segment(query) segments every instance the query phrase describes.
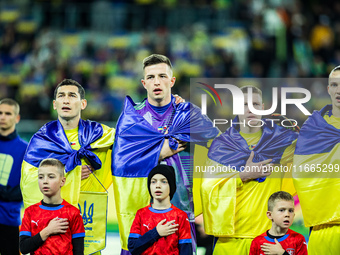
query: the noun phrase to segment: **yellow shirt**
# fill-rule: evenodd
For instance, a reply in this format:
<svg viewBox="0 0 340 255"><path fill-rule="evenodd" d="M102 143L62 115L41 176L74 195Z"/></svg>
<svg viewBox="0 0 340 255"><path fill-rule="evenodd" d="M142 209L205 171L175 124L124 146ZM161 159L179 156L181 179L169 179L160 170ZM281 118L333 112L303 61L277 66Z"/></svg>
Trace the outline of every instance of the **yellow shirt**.
<svg viewBox="0 0 340 255"><path fill-rule="evenodd" d="M253 238L261 234L271 227L271 223L266 216L268 199L271 194L280 190L284 190L294 195L295 191L291 178L283 178L285 173L281 172L273 172L264 182L260 182L253 180L245 182L244 183L240 180L238 172L233 175L231 174L220 179L205 179L202 188L203 212L204 212L205 228L209 234L221 237ZM249 134L240 132L240 134L246 141L250 149L254 148L262 137L262 130L255 133ZM296 141L296 139L284 152L280 163L290 163L292 162Z"/></svg>

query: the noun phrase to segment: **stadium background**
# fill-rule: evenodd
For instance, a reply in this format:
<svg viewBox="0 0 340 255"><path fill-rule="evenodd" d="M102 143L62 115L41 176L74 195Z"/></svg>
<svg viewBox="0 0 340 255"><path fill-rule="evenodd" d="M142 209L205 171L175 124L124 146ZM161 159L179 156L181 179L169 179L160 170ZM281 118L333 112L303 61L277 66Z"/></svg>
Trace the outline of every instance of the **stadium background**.
<svg viewBox="0 0 340 255"><path fill-rule="evenodd" d="M125 95L129 95L137 102L145 96L145 92L140 82L142 76L141 67L142 59L152 53L164 54L170 58L174 66L174 73L177 79L173 92L179 94L184 98L189 99L190 78L244 77L248 78L273 77L326 77L331 69L340 63L340 2L324 0L299 1L289 0L163 0L94 1L88 0L1 0L0 8L0 98L8 97L16 99L21 104L21 121L17 128L23 138L27 141L45 122L57 118L51 103L54 87L65 77L76 79L85 87L88 104L87 109L82 113L82 117L102 122L113 127L122 109ZM310 109L319 109L330 101L324 84L313 84L309 88L314 96L308 104ZM297 213L294 228L308 237L308 230L304 228L301 212L297 203ZM118 229L111 197L108 230L116 233ZM264 92L264 100L271 100L271 89L262 88ZM305 116L299 116L300 120L304 120Z"/></svg>

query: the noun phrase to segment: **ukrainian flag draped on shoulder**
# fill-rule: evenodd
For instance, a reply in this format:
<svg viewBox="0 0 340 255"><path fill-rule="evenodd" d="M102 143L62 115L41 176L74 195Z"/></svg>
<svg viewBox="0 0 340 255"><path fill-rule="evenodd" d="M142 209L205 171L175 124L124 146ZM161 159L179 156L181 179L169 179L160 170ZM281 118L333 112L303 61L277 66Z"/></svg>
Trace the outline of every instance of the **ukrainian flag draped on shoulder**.
<svg viewBox="0 0 340 255"><path fill-rule="evenodd" d="M169 139L169 147L175 150L178 146L176 139L183 141L206 144L211 139L215 137L218 133L218 129L213 127L212 123L206 116L201 114L201 110L189 102L176 105L173 97L171 103L175 110L172 122L168 128L168 133L164 134L158 131L142 116L135 109L135 104L130 97L126 97L124 109L117 123L117 130L115 143L113 152L112 169L117 213L123 249L127 250L127 241L130 228L137 210L148 205L150 201L147 185L147 177L150 170L158 164L159 155L165 139ZM182 203L182 208L175 203L177 197L181 190L188 196L187 188L191 185L190 180L184 180L182 175L183 171L179 156L176 154L164 160L168 165L172 165L175 169L177 181L184 182L177 190L172 201L176 206L190 214L187 210L183 209L183 205L189 209L190 198L181 197L177 199Z"/></svg>
<svg viewBox="0 0 340 255"><path fill-rule="evenodd" d="M206 233L212 235L222 237L232 236L252 238L262 231L253 227L249 230L239 227L245 223L235 223L241 221L241 215L237 215L236 211L246 214L251 214L253 210L258 210L258 194L262 194L265 198L265 192L277 191L281 189L281 179L273 177L274 181L270 180L266 181L266 178L259 178L249 183L248 188L243 190L249 190L249 194L243 198L253 200L248 204L250 211L245 212L237 203L237 189L244 186L237 173L243 171L251 152L245 139L240 135L238 125L233 125L224 133L215 139L209 149L207 167L221 167L226 166L228 170L214 174L208 174L202 183L201 192L205 229ZM296 133L290 130L272 123L271 121L263 120L265 124L262 129L262 135L259 141L254 148L254 157L253 162L259 162L268 159L272 159L274 164L280 164L283 155L285 151L294 141L297 137ZM267 218L259 216L257 220L258 229L266 225ZM251 188L255 193L250 198ZM258 187L262 183L263 190ZM238 117L234 120L238 123ZM237 224L237 229L234 228Z"/></svg>
<svg viewBox="0 0 340 255"><path fill-rule="evenodd" d="M242 171L241 167L245 165L251 153L247 143L244 138L240 135L238 125L234 125L230 128L223 134L222 134L214 140L210 148L208 155L209 158L221 164L233 166L238 171ZM277 125L270 121L263 120L264 124L262 131L263 132L260 140L253 150L254 156L253 162L257 163L271 158L273 164L279 164L282 156L286 148L297 138L298 134L286 128ZM257 182L263 182L266 178L257 178ZM237 118L234 122L238 122Z"/></svg>
<svg viewBox="0 0 340 255"><path fill-rule="evenodd" d="M312 115L308 118L302 127L299 136L294 157L294 165L297 169L293 172L294 182L299 198L304 218L304 222L307 227L328 223L340 222L340 204L337 195L340 191L340 175L339 171L340 159L340 130L329 124L324 118L325 114L332 116L332 105L328 105L319 111L314 111Z"/></svg>
<svg viewBox="0 0 340 255"><path fill-rule="evenodd" d="M125 101L125 107L117 123L116 141L113 155L112 168L112 172L114 176L127 177L147 177L150 170L157 165L161 148L165 139L169 139L170 148L176 150L178 146L176 139L187 142L204 143L213 138L218 134L217 128L212 128L212 123L206 116L201 114L201 110L196 106L190 103L181 103L175 106L176 110L172 124L168 130L168 134L163 134L154 129L143 116L137 113L134 107L136 105L128 95Z"/></svg>
<svg viewBox="0 0 340 255"><path fill-rule="evenodd" d="M77 206L81 184L81 171L82 159L85 159L96 171L95 173L98 179L101 180L106 188L112 183L111 178L107 179L106 176L110 176L110 167L104 168L106 157L106 153L112 145L114 140L114 129L108 127L99 123L89 120L85 121L80 119L79 124L78 137L81 148L77 150L72 149L59 120L53 121L46 124L32 137L28 146L24 159L22 167L21 187L25 208L40 201L42 197L38 185L38 168L41 161L47 158L54 158L59 160L65 165L66 179L66 183L62 189L62 197L70 203Z"/></svg>

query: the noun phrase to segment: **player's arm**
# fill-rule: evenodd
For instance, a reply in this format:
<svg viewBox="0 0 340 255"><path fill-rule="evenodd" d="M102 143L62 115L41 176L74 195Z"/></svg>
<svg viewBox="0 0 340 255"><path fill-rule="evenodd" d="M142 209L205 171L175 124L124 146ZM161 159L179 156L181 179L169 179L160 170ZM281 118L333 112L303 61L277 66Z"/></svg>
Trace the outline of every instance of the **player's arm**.
<svg viewBox="0 0 340 255"><path fill-rule="evenodd" d="M70 230L72 234L72 242L73 250L72 250L74 255L84 255L84 245L85 231L83 223L83 220L80 211L77 209L75 214L73 216L70 221Z"/></svg>
<svg viewBox="0 0 340 255"><path fill-rule="evenodd" d="M172 224L176 221L172 221L166 222L166 219L160 221L156 227L151 230L150 230L143 235L138 234L138 227L136 227L137 224L132 226L128 241L128 248L130 252L132 255L136 255L140 254L146 250L156 242L161 237L170 235L174 233L178 230L178 224ZM141 222L138 220L137 218L137 222ZM137 225L140 226L140 224ZM137 216L135 219L136 220Z"/></svg>
<svg viewBox="0 0 340 255"><path fill-rule="evenodd" d="M68 223L67 219L63 219L59 218L56 217L49 222L48 226L44 228L44 229L34 236L32 237L24 231L23 230L20 234L20 239L19 241L20 251L24 254L28 253L33 252L37 249L46 241L49 236L57 234L61 234L66 233L68 227Z"/></svg>
<svg viewBox="0 0 340 255"><path fill-rule="evenodd" d="M40 234L39 233L32 237L31 228L31 220L30 213L26 210L25 210L20 231L19 238L19 248L22 254L24 254L32 252L39 248L44 242L41 238Z"/></svg>
<svg viewBox="0 0 340 255"><path fill-rule="evenodd" d="M169 143L169 139L165 139L163 144L161 150L159 157L159 162L166 158L170 157L186 149L187 142L181 141L176 139L177 143L178 141L178 146L176 150L171 149ZM165 134L169 133L168 132L168 130L166 130Z"/></svg>
<svg viewBox="0 0 340 255"><path fill-rule="evenodd" d="M275 239L275 244L264 243L261 245L261 249L265 254L272 255L289 255L282 247L280 243L278 242L276 238Z"/></svg>
<svg viewBox="0 0 340 255"><path fill-rule="evenodd" d="M297 244L296 254L303 255L308 255L307 248L307 244L304 237L301 234L301 237ZM289 255L288 252L287 255Z"/></svg>
<svg viewBox="0 0 340 255"><path fill-rule="evenodd" d="M73 253L75 255L84 255L84 237L80 237L78 238L74 238L72 239Z"/></svg>
<svg viewBox="0 0 340 255"><path fill-rule="evenodd" d="M81 168L81 180L86 179L91 175L91 172L92 174L94 170L95 172L94 168L90 165L82 165Z"/></svg>
<svg viewBox="0 0 340 255"><path fill-rule="evenodd" d="M25 254L33 252L43 245L44 241L42 240L40 235L39 233L32 237L28 235L20 233L19 242L19 247L22 254Z"/></svg>
<svg viewBox="0 0 340 255"><path fill-rule="evenodd" d="M186 216L182 218L179 225L179 253L180 255L193 254L192 245L191 234L191 230L189 221L187 216L185 215Z"/></svg>
<svg viewBox="0 0 340 255"><path fill-rule="evenodd" d="M240 177L243 182L249 181L255 179L269 176L271 173L270 169L269 171L269 166L271 166L270 161L271 163L272 159L269 159L256 163L253 162L254 154L254 152L252 151L247 161L243 172L242 170L239 174Z"/></svg>

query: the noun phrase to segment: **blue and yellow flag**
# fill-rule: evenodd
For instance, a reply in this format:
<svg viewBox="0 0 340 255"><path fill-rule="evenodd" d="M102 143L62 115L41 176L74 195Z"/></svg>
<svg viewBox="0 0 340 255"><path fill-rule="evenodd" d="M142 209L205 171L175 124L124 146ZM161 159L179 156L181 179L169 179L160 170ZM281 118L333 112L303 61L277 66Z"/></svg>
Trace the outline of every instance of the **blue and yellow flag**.
<svg viewBox="0 0 340 255"><path fill-rule="evenodd" d="M101 181L105 188L108 188L112 182L110 166L111 162L111 149L114 139L114 129L89 120L79 120L78 138L81 148L78 150L73 150L61 124L58 120L45 124L31 139L26 152L22 166L21 187L25 208L40 201L43 198L38 186L38 166L43 159L50 158L54 158L60 160L65 166L66 178L66 182L62 190L62 197L70 203L77 207L80 190L87 191L97 191L101 192L105 190L92 174L85 180L81 181L81 165L88 164L92 165L96 171L94 173L99 180Z"/></svg>
<svg viewBox="0 0 340 255"><path fill-rule="evenodd" d="M326 115L332 116L332 106L328 105L319 111L314 111L312 115L308 118L302 127L299 136L294 157L294 161L295 171L293 171L294 182L299 198L303 215L304 222L307 227L330 223L340 223L340 204L337 195L340 191L340 171L339 167L340 163L340 130L328 123L325 119Z"/></svg>
<svg viewBox="0 0 340 255"><path fill-rule="evenodd" d="M240 134L236 126L232 126L226 132L215 139L210 147L208 155L209 159L206 165L206 172L205 177L202 182L201 191L202 203L205 231L208 234L221 237L253 238L270 228L270 222L266 216L267 207L266 202L271 194L277 191L284 190L294 194L295 190L292 186L292 182L291 178L284 178L286 173L280 172L272 173L270 178L257 179L243 183L239 177L239 173L245 165L251 153L247 142ZM262 135L259 141L253 149L255 155L252 162L259 162L268 159L273 159L274 165L287 164L287 158L292 158L293 153L297 136L295 132L279 126L269 121L263 120L266 123L262 129Z"/></svg>
<svg viewBox="0 0 340 255"><path fill-rule="evenodd" d="M169 144L172 149L176 149L178 145L176 139L183 141L206 144L211 139L215 137L219 132L217 128L213 127L212 123L206 116L201 114L201 110L196 106L190 103L182 103L177 105L172 101L175 111L172 123L168 128L168 134L161 133L155 128L142 116L134 109L135 104L130 97L126 97L124 109L117 123L117 130L115 143L113 152L112 169L116 207L121 239L121 244L123 249L127 250L127 242L130 229L137 210L150 204L150 198L147 186L147 177L150 170L158 164L159 155L165 139L169 139ZM180 191L188 197L183 197L179 198L185 207L190 207L190 200L187 189L191 189L192 183L192 167L190 171L191 176L184 172L182 161L184 157L180 158L177 153L171 157L166 159L167 164L174 166L176 174L176 179L183 183L179 185L172 201L173 201ZM191 178L191 180L183 180L186 178Z"/></svg>

